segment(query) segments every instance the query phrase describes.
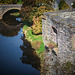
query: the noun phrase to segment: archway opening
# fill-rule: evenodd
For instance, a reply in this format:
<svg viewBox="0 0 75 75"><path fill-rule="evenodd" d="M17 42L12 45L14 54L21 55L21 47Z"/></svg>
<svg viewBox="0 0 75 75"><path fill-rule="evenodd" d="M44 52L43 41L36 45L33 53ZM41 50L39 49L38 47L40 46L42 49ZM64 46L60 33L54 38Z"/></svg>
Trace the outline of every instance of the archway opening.
<svg viewBox="0 0 75 75"><path fill-rule="evenodd" d="M3 14L2 20L7 24L10 25L14 25L12 26L18 25L21 21L20 14L18 9L13 9L9 10Z"/></svg>

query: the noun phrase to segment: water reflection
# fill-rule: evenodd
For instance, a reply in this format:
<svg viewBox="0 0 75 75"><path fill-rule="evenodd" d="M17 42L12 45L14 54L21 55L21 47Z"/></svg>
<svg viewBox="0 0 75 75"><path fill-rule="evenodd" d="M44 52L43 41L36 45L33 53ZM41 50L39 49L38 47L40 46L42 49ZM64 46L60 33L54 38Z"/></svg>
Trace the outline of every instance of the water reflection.
<svg viewBox="0 0 75 75"><path fill-rule="evenodd" d="M0 75L39 75L40 73L39 68L40 70L40 58L38 58L38 57L34 51L34 50L31 45L28 41L23 38L25 38L24 35L22 37L21 36L22 29L20 28L24 25L21 23L17 24L13 24L17 22L14 22L14 20L12 21L11 22L9 18L6 22L8 21L9 24L5 23L5 21L1 20L0 21L0 34L3 34L1 35L0 36L0 40L1 44L0 45L0 54L1 52L0 57L1 57L0 60L1 58L0 64L0 68L1 72L0 70ZM16 19L15 17L15 20L20 20L19 21L21 20L18 18ZM22 46L22 42L23 40L23 44ZM22 52L22 50L23 51L23 55ZM6 36L8 37L3 37ZM21 38L20 40L20 36ZM22 54L22 57L21 55Z"/></svg>
<svg viewBox="0 0 75 75"><path fill-rule="evenodd" d="M14 25L18 25L21 21L21 19L19 15L17 17L17 12L18 14L19 10L12 9L14 10L10 10L3 15L3 20L6 24L16 26ZM10 15L13 13L15 13L15 15Z"/></svg>
<svg viewBox="0 0 75 75"><path fill-rule="evenodd" d="M21 22L20 24L15 26L11 26L7 24L5 24L1 19L0 21L0 34L4 35L2 36L12 37L17 35L19 33L17 32L21 30L19 29L23 26Z"/></svg>
<svg viewBox="0 0 75 75"><path fill-rule="evenodd" d="M15 10L14 8L13 10L10 10L3 15L3 19L2 20L0 20L0 32L3 36L12 37L18 35L18 31L20 31L20 28L24 25L21 23L21 19L19 15L18 16L16 16L19 11L19 10ZM16 13L16 15L13 14L13 13ZM12 15L13 14L13 15Z"/></svg>
<svg viewBox="0 0 75 75"><path fill-rule="evenodd" d="M21 18L16 18L16 21L17 19L20 23L21 22Z"/></svg>
<svg viewBox="0 0 75 75"><path fill-rule="evenodd" d="M28 64L33 65L31 66L37 69L40 70L41 66L40 65L40 59L36 54L34 51L36 49L33 49L30 43L31 42L29 42L25 39L25 35L24 34L21 38L23 41L23 45L20 46L20 47L23 52L22 57L20 58L23 64Z"/></svg>

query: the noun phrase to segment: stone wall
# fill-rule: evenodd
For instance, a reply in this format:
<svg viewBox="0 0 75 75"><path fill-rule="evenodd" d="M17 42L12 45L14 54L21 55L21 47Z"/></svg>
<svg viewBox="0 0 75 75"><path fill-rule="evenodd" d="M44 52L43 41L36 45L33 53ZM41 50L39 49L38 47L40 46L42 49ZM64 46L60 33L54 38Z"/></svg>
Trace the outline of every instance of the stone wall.
<svg viewBox="0 0 75 75"><path fill-rule="evenodd" d="M48 47L48 43L50 43L50 41L55 40L53 41L54 43L57 42L56 44L58 44L58 55L57 55L59 59L60 64L61 63L64 63L69 61L73 64L75 65L75 11L71 10L72 11L67 11L63 12L65 11L55 12L46 12L44 13L44 17L42 19L42 33L44 45ZM56 41L53 37L54 33L52 29L53 26L56 30L57 32L57 34L55 34Z"/></svg>

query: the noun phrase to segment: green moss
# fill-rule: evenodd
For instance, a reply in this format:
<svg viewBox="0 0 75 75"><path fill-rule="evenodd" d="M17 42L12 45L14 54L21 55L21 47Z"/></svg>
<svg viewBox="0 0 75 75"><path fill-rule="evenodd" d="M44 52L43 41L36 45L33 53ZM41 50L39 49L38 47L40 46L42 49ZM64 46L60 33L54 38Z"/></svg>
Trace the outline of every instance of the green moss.
<svg viewBox="0 0 75 75"><path fill-rule="evenodd" d="M44 43L42 42L40 46L39 50L37 50L38 55L39 55L43 53L45 49L44 48Z"/></svg>
<svg viewBox="0 0 75 75"><path fill-rule="evenodd" d="M32 41L30 40L35 41L42 41L42 35L33 35L32 32L32 28L26 25L23 27L24 32L25 31L26 31L28 32L24 35L26 35L26 39L29 41Z"/></svg>
<svg viewBox="0 0 75 75"><path fill-rule="evenodd" d="M42 35L34 35L32 34L32 28L26 25L24 25L23 30L24 33L25 33L26 39L30 42L31 42L32 46L33 47L36 48L36 51L38 55L42 54L43 51L44 51L44 44L42 39ZM37 44L39 43L38 48L37 48ZM39 42L41 42L40 44ZM33 45L35 45L35 47ZM41 46L39 47L39 46ZM26 33L25 32L26 32ZM35 44L34 44L35 43ZM39 48L39 49L38 49Z"/></svg>
<svg viewBox="0 0 75 75"><path fill-rule="evenodd" d="M33 35L32 32L32 28L26 25L24 25L23 30L23 31L25 35L27 40L30 41L30 42L32 46L33 49L34 47L35 51L40 58L41 59L40 63L41 67L41 72L43 69L44 64L43 66L44 63L44 54L45 50L44 52L45 48L44 50L44 44L42 39L42 35Z"/></svg>
<svg viewBox="0 0 75 75"><path fill-rule="evenodd" d="M49 42L51 43L57 47L58 47L58 45L51 41Z"/></svg>
<svg viewBox="0 0 75 75"><path fill-rule="evenodd" d="M20 13L18 12L16 13L12 13L9 15L17 16L15 17L20 16Z"/></svg>

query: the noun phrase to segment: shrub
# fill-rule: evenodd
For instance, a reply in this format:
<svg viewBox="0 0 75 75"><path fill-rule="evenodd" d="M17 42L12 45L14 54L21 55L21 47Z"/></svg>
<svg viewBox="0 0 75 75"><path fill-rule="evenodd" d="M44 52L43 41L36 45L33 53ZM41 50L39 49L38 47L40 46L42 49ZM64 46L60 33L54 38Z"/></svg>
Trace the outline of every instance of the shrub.
<svg viewBox="0 0 75 75"><path fill-rule="evenodd" d="M32 6L25 6L27 7L23 7L20 11L21 17L22 15L22 20L24 21L29 20L30 13L32 10Z"/></svg>
<svg viewBox="0 0 75 75"><path fill-rule="evenodd" d="M32 29L33 34L41 34L42 32L42 17L40 16L42 16L44 12L48 12L47 8L45 7L47 6L41 6L35 9L35 12L36 10L34 17L33 15L33 20L32 18L33 21L33 25L32 27L33 31Z"/></svg>
<svg viewBox="0 0 75 75"><path fill-rule="evenodd" d="M74 1L72 7L75 8L75 3Z"/></svg>
<svg viewBox="0 0 75 75"><path fill-rule="evenodd" d="M59 4L60 5L58 5L60 10L67 9L69 9L69 5L64 1L66 0L61 0Z"/></svg>
<svg viewBox="0 0 75 75"><path fill-rule="evenodd" d="M45 5L41 6L37 7L39 6L35 6L35 7L31 5L26 5L28 6L23 7L20 12L22 16L22 21L25 21L26 24L27 21L32 24L32 33L35 34L42 34L42 18L41 15L42 17L44 12L48 12L53 10L49 5L43 6ZM50 11L49 8L52 9ZM47 7L45 6L47 6L49 7ZM48 8L48 9L47 9L47 8Z"/></svg>
<svg viewBox="0 0 75 75"><path fill-rule="evenodd" d="M42 32L42 27L41 27L34 25L32 26L33 30L33 32L32 30L33 34L41 34Z"/></svg>
<svg viewBox="0 0 75 75"><path fill-rule="evenodd" d="M39 17L36 18L34 15L33 20L33 26L32 27L33 31L32 29L33 34L38 34L42 33L42 19Z"/></svg>

